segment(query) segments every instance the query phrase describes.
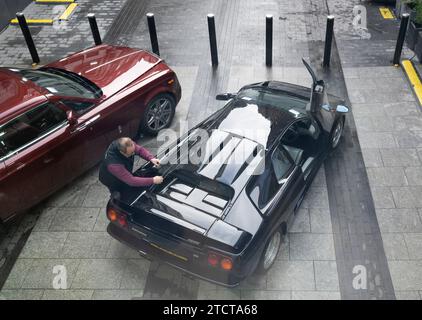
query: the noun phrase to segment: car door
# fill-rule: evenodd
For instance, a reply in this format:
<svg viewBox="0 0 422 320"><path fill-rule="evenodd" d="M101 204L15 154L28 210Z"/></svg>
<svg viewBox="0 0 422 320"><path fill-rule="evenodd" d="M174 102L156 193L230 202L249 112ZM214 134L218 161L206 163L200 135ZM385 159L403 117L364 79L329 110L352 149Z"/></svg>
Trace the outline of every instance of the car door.
<svg viewBox="0 0 422 320"><path fill-rule="evenodd" d="M260 211L266 216L268 216L268 221L271 221L270 225L278 225L282 221L287 221L289 212L293 211L297 200L304 188L304 183L303 174L299 166L297 166L280 143L274 149L268 157L266 161L263 173L258 176L254 177L253 183L248 188L250 197Z"/></svg>
<svg viewBox="0 0 422 320"><path fill-rule="evenodd" d="M84 171L90 168L97 162L106 146L106 140L104 137L96 135L94 128L102 121L101 114L98 109L98 104L99 102L93 99L87 99L71 97L65 97L61 96L58 101L68 110L72 112L72 121L70 129L70 138L72 145L81 149L78 155L81 166L81 171Z"/></svg>
<svg viewBox="0 0 422 320"><path fill-rule="evenodd" d="M65 112L50 102L46 102L31 109L8 122L0 127L0 145L2 145L4 157L0 159L4 164L4 175L1 176L0 191L4 196L0 198L0 206L2 210L2 216L4 220L15 214L27 209L40 201L53 191L55 187L63 177L58 171L58 165L63 156L59 157L55 149L60 147L68 129L68 124Z"/></svg>
<svg viewBox="0 0 422 320"><path fill-rule="evenodd" d="M114 140L123 136L131 136L131 127L129 119L134 119L128 115L123 102L119 105L119 100L114 99L93 101L85 99L66 98L62 97L61 102L75 113L77 122L72 130L72 135L83 146L83 152L81 153L82 165L84 169L90 168L97 163L103 156L109 144Z"/></svg>
<svg viewBox="0 0 422 320"><path fill-rule="evenodd" d="M281 145L289 154L293 160L302 170L305 181L312 177L319 165L325 150L324 138L322 133L322 129L314 119L310 117L304 117L291 124L284 133L281 139Z"/></svg>
<svg viewBox="0 0 422 320"><path fill-rule="evenodd" d="M63 107L73 111L75 121L72 125L71 132L73 141L78 141L83 146L83 150L80 154L83 169L87 169L91 167L100 160L107 147L108 143L120 135L129 135L130 120L133 120L133 116L128 114L125 109L126 105L125 99L126 97L119 92L109 97L105 96L100 88L90 81L76 74L61 69L53 68L45 68L38 70L19 70L20 75L42 87L49 91L52 96L50 99L60 99Z"/></svg>
<svg viewBox="0 0 422 320"><path fill-rule="evenodd" d="M1 184L2 179L3 180L7 173L6 172L6 167L3 161L0 161L0 186ZM5 200L6 202L7 193L6 195L6 190L3 190L3 188L0 188L0 203L3 203ZM5 212L2 210L0 210L0 222L6 218ZM2 158L4 157L4 153L2 151L1 144L0 147L0 158Z"/></svg>
<svg viewBox="0 0 422 320"><path fill-rule="evenodd" d="M304 174L299 166L297 166L286 150L282 146L281 142L274 150L271 156L271 164L275 180L279 187L279 190L274 197L273 203L271 205L268 209L267 215L273 215L273 224L279 225L283 221L287 222L292 214L296 210L298 202L305 188Z"/></svg>

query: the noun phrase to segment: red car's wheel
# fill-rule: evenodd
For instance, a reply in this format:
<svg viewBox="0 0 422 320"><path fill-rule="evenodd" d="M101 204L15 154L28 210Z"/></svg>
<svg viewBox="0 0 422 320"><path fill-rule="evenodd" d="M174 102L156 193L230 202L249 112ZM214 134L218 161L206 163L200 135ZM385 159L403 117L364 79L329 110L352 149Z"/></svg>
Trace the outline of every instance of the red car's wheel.
<svg viewBox="0 0 422 320"><path fill-rule="evenodd" d="M146 134L151 135L157 135L160 130L169 127L172 121L174 116L176 103L173 97L169 94L159 94L150 101L147 106L141 123L140 131Z"/></svg>

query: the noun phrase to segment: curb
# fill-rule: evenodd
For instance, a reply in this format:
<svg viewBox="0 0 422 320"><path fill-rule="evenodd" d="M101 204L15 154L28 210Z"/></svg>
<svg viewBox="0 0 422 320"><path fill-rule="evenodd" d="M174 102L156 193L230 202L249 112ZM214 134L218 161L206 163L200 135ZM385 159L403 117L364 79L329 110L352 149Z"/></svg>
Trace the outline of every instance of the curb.
<svg viewBox="0 0 422 320"><path fill-rule="evenodd" d="M419 103L419 106L422 107L422 84L421 79L418 73L413 65L412 61L408 60L402 60L400 64L406 76Z"/></svg>

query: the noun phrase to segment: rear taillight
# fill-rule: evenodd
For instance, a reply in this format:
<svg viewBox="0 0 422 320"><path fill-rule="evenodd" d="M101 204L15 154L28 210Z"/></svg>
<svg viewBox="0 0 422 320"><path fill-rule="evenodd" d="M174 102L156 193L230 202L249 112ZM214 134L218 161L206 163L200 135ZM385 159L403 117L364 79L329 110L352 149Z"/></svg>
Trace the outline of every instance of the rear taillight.
<svg viewBox="0 0 422 320"><path fill-rule="evenodd" d="M113 209L109 209L107 212L107 216L110 221L113 222L117 221L118 217L118 216L117 212Z"/></svg>
<svg viewBox="0 0 422 320"><path fill-rule="evenodd" d="M112 208L109 208L107 212L107 216L110 221L116 223L118 223L120 226L125 227L127 226L127 215L119 212Z"/></svg>
<svg viewBox="0 0 422 320"><path fill-rule="evenodd" d="M217 255L212 253L211 252L208 256L208 263L212 266L214 267L218 265L219 263L219 259Z"/></svg>
<svg viewBox="0 0 422 320"><path fill-rule="evenodd" d="M122 227L126 227L127 225L127 223L126 216L119 216L118 221L118 222Z"/></svg>
<svg viewBox="0 0 422 320"><path fill-rule="evenodd" d="M224 270L229 271L233 268L233 264L232 259L218 254L213 252L210 252L208 255L208 264L214 267L219 267L223 269Z"/></svg>
<svg viewBox="0 0 422 320"><path fill-rule="evenodd" d="M233 265L232 260L228 258L223 258L220 263L221 268L225 270L229 270L228 271L232 269Z"/></svg>

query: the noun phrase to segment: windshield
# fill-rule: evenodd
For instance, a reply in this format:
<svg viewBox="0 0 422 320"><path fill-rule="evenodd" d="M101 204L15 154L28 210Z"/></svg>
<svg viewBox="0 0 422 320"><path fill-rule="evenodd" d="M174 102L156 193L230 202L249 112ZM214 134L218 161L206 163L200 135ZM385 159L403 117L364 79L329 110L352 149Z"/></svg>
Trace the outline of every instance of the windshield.
<svg viewBox="0 0 422 320"><path fill-rule="evenodd" d="M255 101L261 104L267 104L288 111L295 110L302 113L305 109L308 101L299 98L291 94L284 92L280 92L272 91L267 89L259 88L249 88L244 90L243 90L238 94L237 98L243 99L249 101Z"/></svg>
<svg viewBox="0 0 422 320"><path fill-rule="evenodd" d="M23 78L29 80L46 89L51 93L60 95L92 99L100 97L102 94L101 90L94 84L88 80L74 73L53 68L47 68L40 70L11 70L19 73Z"/></svg>

